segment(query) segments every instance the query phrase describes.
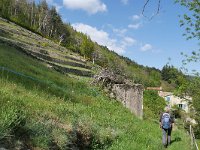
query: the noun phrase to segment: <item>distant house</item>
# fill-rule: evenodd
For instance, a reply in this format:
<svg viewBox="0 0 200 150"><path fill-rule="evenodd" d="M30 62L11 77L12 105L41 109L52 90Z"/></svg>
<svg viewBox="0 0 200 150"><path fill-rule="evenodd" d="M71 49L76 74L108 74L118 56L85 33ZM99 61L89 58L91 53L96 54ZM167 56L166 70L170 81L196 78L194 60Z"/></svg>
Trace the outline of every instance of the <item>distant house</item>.
<svg viewBox="0 0 200 150"><path fill-rule="evenodd" d="M153 90L158 91L158 94L159 96L164 98L166 102L169 107L177 106L182 109L186 112L188 113L189 111L189 106L188 102L192 100L192 98L190 97L181 98L177 96L173 95L173 93L171 92L164 92L162 89L162 87L147 87L146 90Z"/></svg>
<svg viewBox="0 0 200 150"><path fill-rule="evenodd" d="M166 92L160 91L158 92L159 96L160 96L164 98L166 102L170 107L175 106L177 106L182 109L186 112L188 113L189 111L189 101L193 100L192 99L191 97L187 97L181 98L177 96L173 95L174 94L170 92Z"/></svg>

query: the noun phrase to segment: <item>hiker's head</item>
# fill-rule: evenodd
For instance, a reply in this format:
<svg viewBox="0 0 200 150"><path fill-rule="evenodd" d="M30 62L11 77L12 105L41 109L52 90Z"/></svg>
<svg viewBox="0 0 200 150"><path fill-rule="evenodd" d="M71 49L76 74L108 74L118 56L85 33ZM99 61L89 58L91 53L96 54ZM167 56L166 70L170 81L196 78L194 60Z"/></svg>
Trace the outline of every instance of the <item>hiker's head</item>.
<svg viewBox="0 0 200 150"><path fill-rule="evenodd" d="M170 111L170 107L166 106L168 107L165 107L165 112L169 113Z"/></svg>

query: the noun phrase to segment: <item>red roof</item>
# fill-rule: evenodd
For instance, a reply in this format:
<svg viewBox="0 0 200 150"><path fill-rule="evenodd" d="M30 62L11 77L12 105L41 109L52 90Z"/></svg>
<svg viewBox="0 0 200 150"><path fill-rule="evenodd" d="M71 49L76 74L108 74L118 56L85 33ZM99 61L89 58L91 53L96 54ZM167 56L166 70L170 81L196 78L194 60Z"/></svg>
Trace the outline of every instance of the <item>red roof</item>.
<svg viewBox="0 0 200 150"><path fill-rule="evenodd" d="M147 90L151 90L162 91L162 87L147 87Z"/></svg>

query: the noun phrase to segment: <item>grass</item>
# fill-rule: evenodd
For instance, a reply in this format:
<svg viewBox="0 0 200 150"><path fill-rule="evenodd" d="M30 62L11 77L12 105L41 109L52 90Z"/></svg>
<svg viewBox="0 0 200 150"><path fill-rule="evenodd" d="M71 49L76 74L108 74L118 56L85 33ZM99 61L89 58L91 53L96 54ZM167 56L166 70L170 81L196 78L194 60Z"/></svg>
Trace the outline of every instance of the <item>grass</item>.
<svg viewBox="0 0 200 150"><path fill-rule="evenodd" d="M53 64L58 65L62 67L66 67L66 68L78 70L82 71L86 71L90 72L92 70L85 68L78 67L67 65L61 64L53 62ZM50 62L49 60L48 62Z"/></svg>
<svg viewBox="0 0 200 150"><path fill-rule="evenodd" d="M200 147L200 139L196 139L196 140L198 147L199 149Z"/></svg>
<svg viewBox="0 0 200 150"><path fill-rule="evenodd" d="M66 102L65 100L54 97L50 97L45 93L43 93L36 89L29 91L21 85L16 85L15 83L9 82L4 79L0 81L1 88L0 93L1 97L1 101L7 109L6 114L10 114L8 121L14 122L15 126L19 126L25 117L26 122L23 127L28 131L28 135L33 146L47 149L49 143L53 140L58 142L56 143L62 147L71 142L69 136L72 131L77 132L77 130L81 129L82 134L86 136L94 136L96 141L95 146L99 149L98 144L104 145L108 145L107 149L162 149L161 140L161 132L158 128L158 125L152 122L139 120L135 117L127 110L122 108L122 106L114 101L110 101L102 96L95 100L85 97L81 103ZM177 149L181 147L184 149L190 148L185 143L182 147L180 144L185 142L189 139L181 132L177 130L172 136L173 140L181 138L181 141L174 141L172 149ZM16 112L22 108L24 108L25 112ZM20 117L17 121L15 116L19 115ZM9 131L7 131L5 135L9 136ZM12 106L16 106L13 109ZM5 122L8 120L2 120Z"/></svg>
<svg viewBox="0 0 200 150"><path fill-rule="evenodd" d="M28 57L14 48L4 45L0 45L0 66L6 67L16 72L21 73L21 75L5 70L0 70L0 144L4 142L4 146L13 149L20 143L25 143L24 147L35 149L48 149L52 148L57 149L85 149L132 150L162 150L161 137L161 132L156 123L149 120L141 120L136 117L127 109L123 107L121 103L109 98L99 89L88 84L88 79L76 79L68 77L50 69L43 63ZM179 149L186 150L190 149L188 137L184 131L177 130L173 132L172 139L174 141L168 149L173 150Z"/></svg>
<svg viewBox="0 0 200 150"><path fill-rule="evenodd" d="M68 62L71 62L83 65L90 66L92 64L86 63L88 64L84 63L78 62L74 60L65 58L64 57L54 56L51 58L54 58ZM65 55L67 56L66 52ZM51 54L49 55L51 56ZM53 54L52 53L52 55L53 55ZM62 53L62 55L63 55L63 54Z"/></svg>

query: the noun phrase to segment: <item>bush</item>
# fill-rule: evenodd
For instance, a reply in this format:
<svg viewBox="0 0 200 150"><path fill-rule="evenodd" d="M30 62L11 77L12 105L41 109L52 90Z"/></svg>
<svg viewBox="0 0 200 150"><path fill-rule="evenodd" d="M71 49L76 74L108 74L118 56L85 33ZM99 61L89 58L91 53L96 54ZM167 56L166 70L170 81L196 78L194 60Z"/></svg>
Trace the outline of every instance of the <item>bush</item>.
<svg viewBox="0 0 200 150"><path fill-rule="evenodd" d="M144 119L149 119L147 118L154 119L158 119L160 114L164 109L164 108L166 105L165 100L161 97L158 95L156 91L152 91L150 90L148 91L144 91L144 104L143 102L144 106Z"/></svg>

